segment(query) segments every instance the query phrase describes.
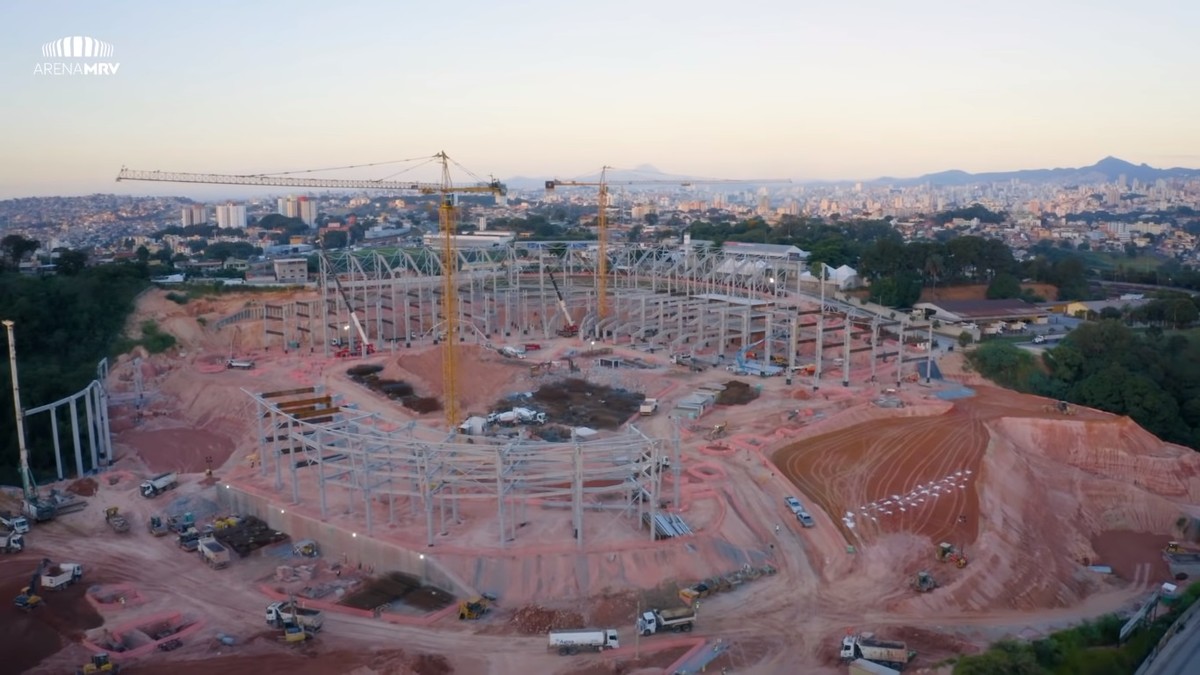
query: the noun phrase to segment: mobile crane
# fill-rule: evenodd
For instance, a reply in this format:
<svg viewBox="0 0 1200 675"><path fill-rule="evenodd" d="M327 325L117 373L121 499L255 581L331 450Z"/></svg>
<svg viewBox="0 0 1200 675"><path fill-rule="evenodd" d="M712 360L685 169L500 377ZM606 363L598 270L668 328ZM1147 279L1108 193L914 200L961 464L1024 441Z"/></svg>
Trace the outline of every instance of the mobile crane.
<svg viewBox="0 0 1200 675"><path fill-rule="evenodd" d="M16 430L18 438L19 456L19 470L22 481L23 498L22 509L25 516L32 522L42 522L52 520L58 513L57 503L51 499L44 499L39 493L29 465L29 454L25 439L24 419L25 415L21 403L18 380L17 359L14 329L14 322L10 320L1 321L7 332L10 367L14 405L16 412Z"/></svg>
<svg viewBox="0 0 1200 675"><path fill-rule="evenodd" d="M548 275L557 297L557 300L565 321L564 326L557 331L558 336L571 338L579 336L579 326L575 324L568 310L564 297L557 284L552 270L547 269Z"/></svg>
<svg viewBox="0 0 1200 675"><path fill-rule="evenodd" d="M442 238L442 268L445 321L445 335L449 338L457 334L457 284L455 280L457 261L455 242L455 207L452 195L463 193L503 195L507 193L507 187L496 179L463 186L453 186L448 168L451 160L445 152L439 152L431 158L418 158L441 164L441 182L435 183L387 180L308 178L290 174L312 173L316 170L304 170L271 174L232 175L133 170L122 167L116 181L127 180L191 183L289 187L321 189L351 189L413 191L423 195L439 195L439 221ZM444 409L449 430L456 433L460 424L457 388L458 380L455 341L448 339L444 343L443 364ZM396 162L375 163L334 167L339 170L373 167Z"/></svg>
<svg viewBox="0 0 1200 675"><path fill-rule="evenodd" d="M696 185L791 183L789 179L725 180L654 179L609 181L606 173L614 167L605 166L601 168L598 181L560 180L556 179L545 181L545 189L548 193L558 187L598 187L598 213L597 218L598 240L598 262L597 285L598 307L597 319L602 322L608 314L607 282L608 252L607 211L610 185L632 186L673 185L681 187L689 187Z"/></svg>
<svg viewBox="0 0 1200 675"><path fill-rule="evenodd" d="M374 347L370 342L351 300L341 283L337 274L334 271L331 275L334 281L336 288L349 312L351 321L356 331L358 338L358 346L360 353L364 358L375 351ZM338 353L339 356L343 355L348 356L353 352L353 345L342 345L343 350ZM332 272L333 266L328 264L328 259L326 258L327 266Z"/></svg>

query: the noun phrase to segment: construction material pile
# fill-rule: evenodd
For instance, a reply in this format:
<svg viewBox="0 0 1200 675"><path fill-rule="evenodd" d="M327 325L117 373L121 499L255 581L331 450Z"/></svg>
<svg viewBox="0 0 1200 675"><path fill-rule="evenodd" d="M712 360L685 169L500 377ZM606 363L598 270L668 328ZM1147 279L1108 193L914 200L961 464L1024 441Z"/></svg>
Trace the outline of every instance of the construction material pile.
<svg viewBox="0 0 1200 675"><path fill-rule="evenodd" d="M719 405L745 405L758 398L759 394L758 389L742 381L735 380L724 383L724 389L716 396L716 403Z"/></svg>
<svg viewBox="0 0 1200 675"><path fill-rule="evenodd" d="M735 590L743 584L757 579L763 576L776 575L777 569L770 565L756 567L746 564L741 569L727 574L710 577L679 591L679 598L690 607L697 600L718 593Z"/></svg>
<svg viewBox="0 0 1200 675"><path fill-rule="evenodd" d="M532 397L539 409L545 412L551 421L571 426L585 426L597 429L616 429L638 411L644 398L643 394L591 383L578 378L571 378L544 385L535 392Z"/></svg>
<svg viewBox="0 0 1200 675"><path fill-rule="evenodd" d="M217 530L215 536L218 542L229 548L233 549L239 556L244 557L256 549L289 539L287 534L270 528L266 523L253 516L249 516L236 521L237 524L225 527Z"/></svg>
<svg viewBox="0 0 1200 675"><path fill-rule="evenodd" d="M405 407L419 414L434 412L442 408L441 402L433 397L421 397L416 395L414 386L406 381L382 378L378 375L385 369L382 365L374 364L359 364L347 369L347 375L354 381L393 400L398 400Z"/></svg>
<svg viewBox="0 0 1200 675"><path fill-rule="evenodd" d="M524 634L544 634L552 630L570 629L583 627L584 623L582 615L576 612L550 609L534 605L519 608L513 615L509 622L520 632Z"/></svg>

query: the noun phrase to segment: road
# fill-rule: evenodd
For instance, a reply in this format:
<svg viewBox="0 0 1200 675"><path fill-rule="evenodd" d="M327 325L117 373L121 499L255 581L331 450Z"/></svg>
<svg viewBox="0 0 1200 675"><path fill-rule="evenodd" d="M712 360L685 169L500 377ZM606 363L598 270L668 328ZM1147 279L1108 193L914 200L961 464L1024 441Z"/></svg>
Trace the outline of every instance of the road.
<svg viewBox="0 0 1200 675"><path fill-rule="evenodd" d="M1139 670L1137 675L1191 675L1196 672L1200 661L1200 621L1197 620L1199 603L1186 611L1177 624L1182 626L1153 661Z"/></svg>

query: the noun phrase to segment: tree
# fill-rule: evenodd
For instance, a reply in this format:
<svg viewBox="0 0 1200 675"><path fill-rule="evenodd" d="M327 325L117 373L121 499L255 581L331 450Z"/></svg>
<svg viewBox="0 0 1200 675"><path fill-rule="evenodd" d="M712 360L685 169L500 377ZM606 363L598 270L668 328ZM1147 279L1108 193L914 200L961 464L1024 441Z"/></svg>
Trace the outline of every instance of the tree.
<svg viewBox="0 0 1200 675"><path fill-rule="evenodd" d="M962 331L959 335L957 339L960 346L964 348L969 345L973 342L973 335L968 331Z"/></svg>
<svg viewBox="0 0 1200 675"><path fill-rule="evenodd" d="M66 250L59 253L55 263L57 273L67 276L75 276L81 272L86 266L88 261L88 253L84 251L74 250Z"/></svg>
<svg viewBox="0 0 1200 675"><path fill-rule="evenodd" d="M150 258L150 254L149 250L145 245L141 245L136 249L135 255L138 261L144 264L148 262Z"/></svg>
<svg viewBox="0 0 1200 675"><path fill-rule="evenodd" d="M27 255L32 253L40 247L40 242L36 240L26 238L18 234L9 234L0 241L0 253L11 262L14 267L18 267L20 263Z"/></svg>
<svg viewBox="0 0 1200 675"><path fill-rule="evenodd" d="M1019 298L1022 292L1019 281L1015 276L1005 273L1000 273L989 284L986 293L987 299L1004 299Z"/></svg>

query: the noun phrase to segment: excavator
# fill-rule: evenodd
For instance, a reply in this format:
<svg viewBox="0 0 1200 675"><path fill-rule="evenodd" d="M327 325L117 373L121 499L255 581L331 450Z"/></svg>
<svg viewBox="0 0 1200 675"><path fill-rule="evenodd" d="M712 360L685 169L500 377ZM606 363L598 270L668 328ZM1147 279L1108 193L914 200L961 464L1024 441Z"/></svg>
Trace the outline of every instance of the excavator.
<svg viewBox="0 0 1200 675"><path fill-rule="evenodd" d="M968 560L965 554L961 552L950 543L942 542L937 549L937 559L941 562L949 562L954 563L957 568L965 568L968 564Z"/></svg>
<svg viewBox="0 0 1200 675"><path fill-rule="evenodd" d="M97 673L111 673L115 674L120 672L120 665L112 663L107 653L97 653L92 655L91 661L80 668L76 670L76 675L91 675Z"/></svg>
<svg viewBox="0 0 1200 675"><path fill-rule="evenodd" d="M29 585L23 588L20 594L14 599L14 603L17 608L27 611L40 607L43 603L43 599L39 594L41 576L50 561L44 558L33 574L30 581Z"/></svg>
<svg viewBox="0 0 1200 675"><path fill-rule="evenodd" d="M495 598L489 595L482 595L469 600L464 600L460 601L458 609L458 616L459 620L478 620L488 613Z"/></svg>
<svg viewBox="0 0 1200 675"><path fill-rule="evenodd" d="M561 311L564 317L564 326L556 332L561 337L573 338L578 336L579 332L579 326L573 321L561 292L554 277L552 270L547 269L547 273L557 297L558 303Z"/></svg>

